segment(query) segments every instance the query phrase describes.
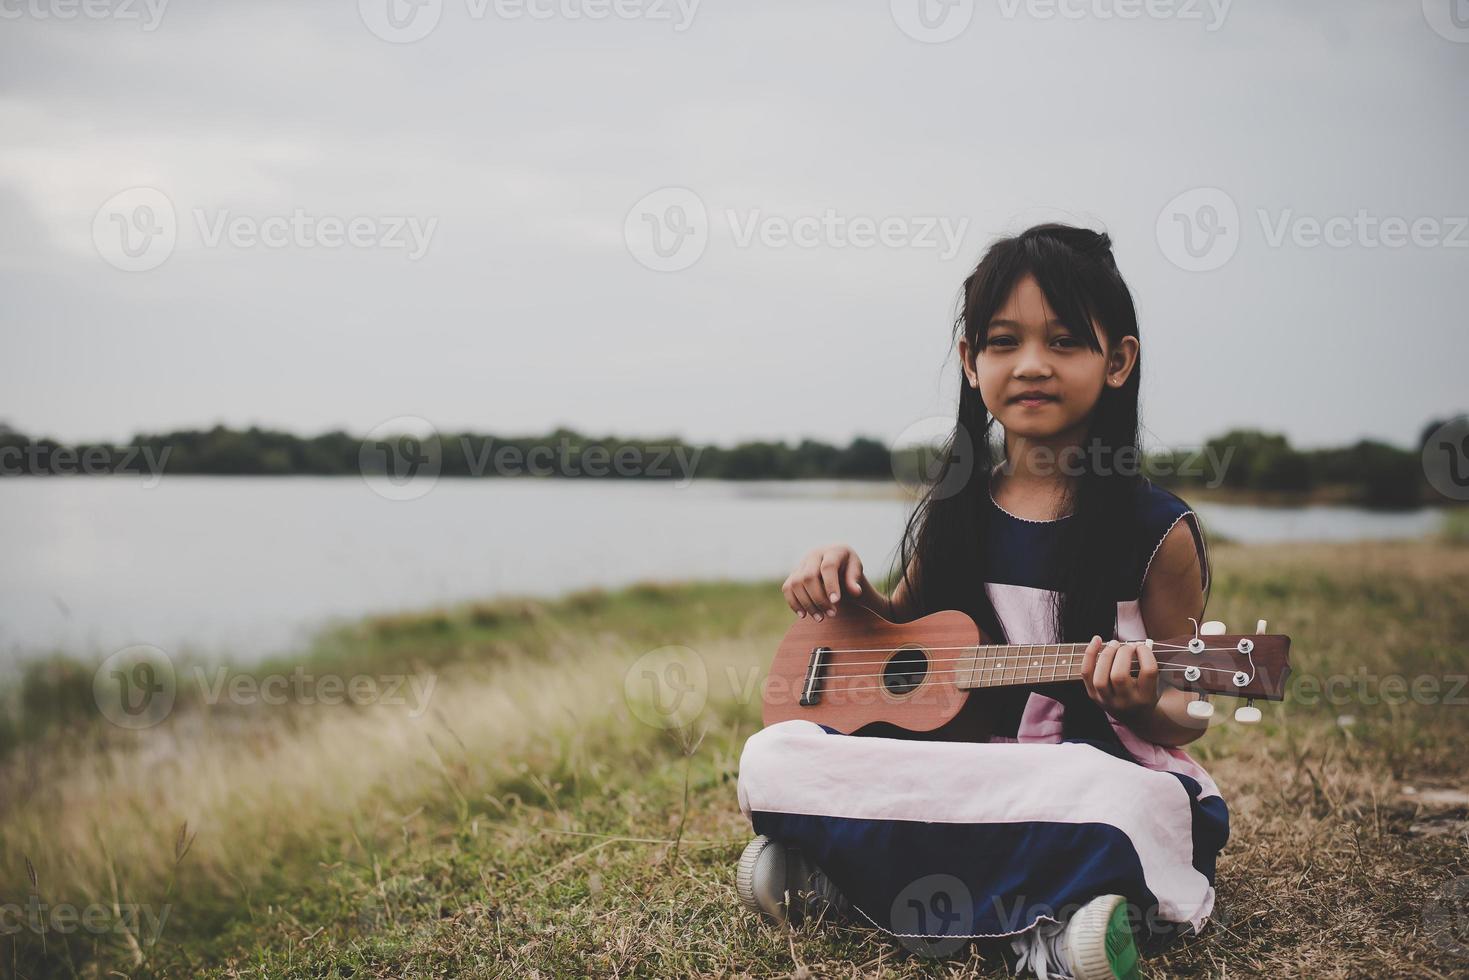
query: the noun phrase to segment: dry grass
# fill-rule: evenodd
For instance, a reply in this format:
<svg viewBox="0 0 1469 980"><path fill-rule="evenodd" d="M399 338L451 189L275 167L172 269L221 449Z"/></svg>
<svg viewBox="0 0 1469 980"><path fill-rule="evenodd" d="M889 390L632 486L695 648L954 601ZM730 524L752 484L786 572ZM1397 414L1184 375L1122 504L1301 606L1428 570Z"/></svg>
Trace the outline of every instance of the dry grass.
<svg viewBox="0 0 1469 980"><path fill-rule="evenodd" d="M32 859L48 900L167 903L173 912L155 946L112 933L82 941L20 933L0 937L0 976L95 975L100 964L134 975L313 977L647 975L1004 976L1003 969L976 956L937 962L913 956L872 930L813 923L792 931L767 928L737 909L732 863L750 832L734 801L739 749L759 718L751 681L766 665L785 618L772 585L712 614L665 594L663 625L630 642L614 596L566 631L571 610L547 605L533 652L442 665L431 711L415 720L402 709L304 709L256 714L187 712L155 730L37 746L11 759L0 785L25 794L6 798L0 830L0 873L7 902L31 891L22 862ZM1426 542L1267 548L1219 546L1210 616L1249 629L1259 617L1294 637L1295 680L1345 678L1343 702L1272 705L1257 730L1225 722L1192 748L1217 779L1231 807L1232 838L1220 858L1218 918L1200 940L1146 960L1146 976L1461 976L1469 969L1469 934L1438 931L1436 890L1469 873L1469 801L1462 762L1469 717L1461 704L1386 703L1386 676L1449 678L1469 670L1469 549ZM707 704L682 727L647 724L647 703L623 697L628 677L636 690L644 652L668 642L693 648L708 674ZM195 842L177 859L183 821Z"/></svg>

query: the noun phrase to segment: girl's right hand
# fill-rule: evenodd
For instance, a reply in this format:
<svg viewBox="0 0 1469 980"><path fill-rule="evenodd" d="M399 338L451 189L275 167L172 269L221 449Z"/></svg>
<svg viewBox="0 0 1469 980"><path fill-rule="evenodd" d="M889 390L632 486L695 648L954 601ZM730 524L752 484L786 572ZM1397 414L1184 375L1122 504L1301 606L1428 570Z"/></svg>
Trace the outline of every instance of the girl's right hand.
<svg viewBox="0 0 1469 980"><path fill-rule="evenodd" d="M837 606L843 594L870 599L877 593L866 578L860 558L848 545L837 544L814 549L802 558L781 588L789 607L801 617L809 615L818 623L826 616L835 616Z"/></svg>

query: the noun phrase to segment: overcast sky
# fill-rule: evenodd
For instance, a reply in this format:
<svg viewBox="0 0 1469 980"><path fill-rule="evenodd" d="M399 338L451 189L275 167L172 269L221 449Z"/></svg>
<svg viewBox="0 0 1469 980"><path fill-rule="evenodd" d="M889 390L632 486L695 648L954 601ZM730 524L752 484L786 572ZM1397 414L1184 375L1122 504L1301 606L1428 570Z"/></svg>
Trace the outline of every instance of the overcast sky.
<svg viewBox="0 0 1469 980"><path fill-rule="evenodd" d="M948 336L958 287L992 238L1053 218L1108 230L1141 314L1144 422L1151 442L1187 447L1233 426L1262 426L1307 447L1375 438L1409 446L1429 419L1469 409L1464 376L1469 278L1469 18L1452 19L1449 2L1154 0L1129 18L1127 0L921 0L640 0L421 0L302 3L106 0L0 0L0 419L30 433L84 440L216 423L362 432L396 416L422 416L442 428L530 434L554 427L725 443L744 438L892 438L923 417L951 415L958 378Z"/></svg>

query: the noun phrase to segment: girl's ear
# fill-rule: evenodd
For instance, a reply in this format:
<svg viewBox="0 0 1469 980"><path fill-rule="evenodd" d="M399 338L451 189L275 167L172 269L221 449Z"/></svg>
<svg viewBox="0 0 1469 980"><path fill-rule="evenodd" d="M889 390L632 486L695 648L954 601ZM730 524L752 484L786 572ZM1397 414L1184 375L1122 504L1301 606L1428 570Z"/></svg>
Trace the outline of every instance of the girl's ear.
<svg viewBox="0 0 1469 980"><path fill-rule="evenodd" d="M966 337L960 337L958 344L958 350L962 368L970 387L978 387L977 372L971 359Z"/></svg>
<svg viewBox="0 0 1469 980"><path fill-rule="evenodd" d="M1121 387L1127 380L1137 362L1139 351L1139 340L1134 336L1125 336L1111 351L1108 358L1106 377L1106 384L1110 387Z"/></svg>

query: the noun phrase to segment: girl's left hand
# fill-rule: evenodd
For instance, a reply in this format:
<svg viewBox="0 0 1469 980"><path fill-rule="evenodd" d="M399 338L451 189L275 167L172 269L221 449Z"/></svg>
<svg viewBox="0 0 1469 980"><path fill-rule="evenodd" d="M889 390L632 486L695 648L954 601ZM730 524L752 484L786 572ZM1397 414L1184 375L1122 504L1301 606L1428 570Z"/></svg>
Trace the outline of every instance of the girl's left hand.
<svg viewBox="0 0 1469 980"><path fill-rule="evenodd" d="M1089 696L1115 717L1122 719L1144 715L1157 704L1161 693L1158 680L1158 666L1148 641L1124 643L1114 640L1104 644L1100 636L1094 636L1085 653L1082 668L1082 680ZM1133 677L1132 668L1135 662L1139 665L1138 673Z"/></svg>

